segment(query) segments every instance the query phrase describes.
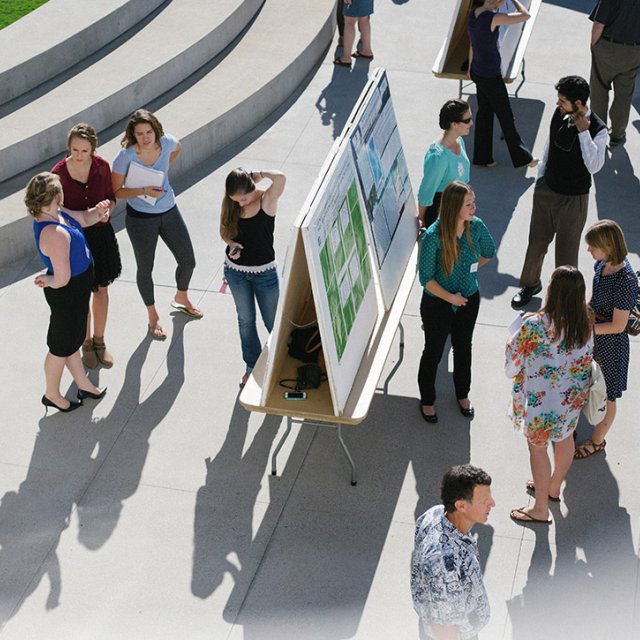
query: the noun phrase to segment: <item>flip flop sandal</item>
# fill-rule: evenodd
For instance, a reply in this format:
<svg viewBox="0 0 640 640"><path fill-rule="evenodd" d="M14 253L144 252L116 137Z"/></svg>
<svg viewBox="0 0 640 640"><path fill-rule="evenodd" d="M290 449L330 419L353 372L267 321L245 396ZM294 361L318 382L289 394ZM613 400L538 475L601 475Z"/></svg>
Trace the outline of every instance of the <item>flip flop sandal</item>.
<svg viewBox="0 0 640 640"><path fill-rule="evenodd" d="M542 524L549 525L553 522L549 519L538 519L534 518L524 511L524 507L520 508L515 508L511 510L510 515L511 520L519 524ZM515 514L519 514L525 517L519 517Z"/></svg>
<svg viewBox="0 0 640 640"><path fill-rule="evenodd" d="M193 318L200 319L203 317L203 313L198 309L192 307L188 307L185 305L172 301L171 306L175 309Z"/></svg>
<svg viewBox="0 0 640 640"><path fill-rule="evenodd" d="M149 323L148 327L149 333L153 340L162 341L166 340L167 336L162 327L157 323L153 328ZM159 331L161 333L156 333Z"/></svg>
<svg viewBox="0 0 640 640"><path fill-rule="evenodd" d="M333 64L337 66L347 67L351 68L351 62L345 62L340 59L341 58L338 58L334 59Z"/></svg>
<svg viewBox="0 0 640 640"><path fill-rule="evenodd" d="M357 51L351 55L354 58L360 58L369 60L373 60L374 59L374 55L366 55L360 52L361 51Z"/></svg>
<svg viewBox="0 0 640 640"><path fill-rule="evenodd" d="M526 484L526 492L533 497L535 497L535 486L533 481L529 480ZM554 497L550 495L549 494L548 498L550 501L558 503L562 501L561 500L560 497Z"/></svg>
<svg viewBox="0 0 640 640"><path fill-rule="evenodd" d="M606 445L606 440L599 444L594 443L590 438L577 448L574 453L574 460L580 460L585 459L597 453L604 452ZM586 447L590 447L593 449L590 450Z"/></svg>

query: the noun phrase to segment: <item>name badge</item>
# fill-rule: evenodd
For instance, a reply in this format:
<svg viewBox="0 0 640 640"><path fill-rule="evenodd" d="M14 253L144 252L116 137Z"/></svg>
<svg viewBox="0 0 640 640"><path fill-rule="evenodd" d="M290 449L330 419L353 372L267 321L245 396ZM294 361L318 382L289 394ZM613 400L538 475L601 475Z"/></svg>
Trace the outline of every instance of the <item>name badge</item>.
<svg viewBox="0 0 640 640"><path fill-rule="evenodd" d="M478 270L478 262L474 263L473 262L470 266L470 273L476 273Z"/></svg>

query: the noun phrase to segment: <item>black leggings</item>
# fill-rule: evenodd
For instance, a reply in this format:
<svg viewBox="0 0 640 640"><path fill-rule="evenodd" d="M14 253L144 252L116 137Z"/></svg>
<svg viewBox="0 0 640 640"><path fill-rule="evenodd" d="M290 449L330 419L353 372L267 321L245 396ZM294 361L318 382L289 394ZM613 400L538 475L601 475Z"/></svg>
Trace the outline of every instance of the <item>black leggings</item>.
<svg viewBox="0 0 640 640"><path fill-rule="evenodd" d="M451 304L442 299L423 292L420 309L425 337L425 345L420 363L418 380L422 405L433 405L436 399L435 384L437 370L448 335L451 334L454 365L453 378L457 400L468 398L471 382L472 338L479 307L480 298L479 291L470 296L466 305L460 307L454 312Z"/></svg>
<svg viewBox="0 0 640 640"><path fill-rule="evenodd" d="M137 268L137 283L139 291L145 305L149 306L155 303L152 274L158 237L162 238L177 262L175 277L178 291L187 291L196 264L192 245L187 228L177 206L161 214L143 214L127 205L126 227L134 252Z"/></svg>

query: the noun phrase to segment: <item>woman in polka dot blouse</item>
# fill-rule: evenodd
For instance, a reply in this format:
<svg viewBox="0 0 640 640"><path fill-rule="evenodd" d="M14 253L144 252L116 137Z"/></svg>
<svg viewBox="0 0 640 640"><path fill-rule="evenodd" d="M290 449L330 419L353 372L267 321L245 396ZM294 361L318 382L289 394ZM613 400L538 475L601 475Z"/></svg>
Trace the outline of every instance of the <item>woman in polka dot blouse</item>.
<svg viewBox="0 0 640 640"><path fill-rule="evenodd" d="M630 311L634 308L638 295L638 280L627 258L628 251L623 232L614 220L602 220L589 228L585 236L589 252L595 260L592 296L589 304L595 312L596 322L594 329L595 337L595 355L604 375L607 391L606 413L602 421L596 425L592 437L577 448L574 454L574 459L583 459L604 450L606 443L605 438L613 423L616 413L616 400L626 390L630 348L628 335L625 331Z"/></svg>
<svg viewBox="0 0 640 640"><path fill-rule="evenodd" d="M434 423L438 421L435 406L435 382L437 369L447 337L451 333L454 362L453 380L459 409L464 417L474 418L474 410L468 397L471 383L471 359L472 337L480 301L478 286L477 271L495 255L495 243L483 221L475 216L476 205L474 192L470 186L460 181L453 181L444 189L438 220L423 234L419 263L419 280L424 289L420 308L425 336L425 345L420 364L418 377L421 399L421 413L425 421Z"/></svg>

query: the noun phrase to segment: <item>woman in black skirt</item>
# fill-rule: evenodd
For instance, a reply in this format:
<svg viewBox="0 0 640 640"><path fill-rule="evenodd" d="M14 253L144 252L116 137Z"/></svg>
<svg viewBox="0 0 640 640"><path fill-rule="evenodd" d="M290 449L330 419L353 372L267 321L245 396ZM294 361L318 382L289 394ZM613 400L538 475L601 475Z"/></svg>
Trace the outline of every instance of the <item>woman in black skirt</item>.
<svg viewBox="0 0 640 640"><path fill-rule="evenodd" d="M84 211L105 200L110 201L112 209L115 205L115 196L113 192L111 172L107 161L95 154L98 141L95 129L90 125L82 123L74 126L69 132L67 140L69 155L61 160L53 167L52 172L59 176L64 193L66 208L77 211ZM108 287L121 273L121 263L118 245L112 225L107 218L85 228L84 232L94 261L94 272L92 308L93 314L93 337L91 330L91 312L89 312L85 339L82 346L82 362L89 368L94 369L100 364L107 369L113 365L113 359L106 347L104 338L109 304Z"/></svg>
<svg viewBox="0 0 640 640"><path fill-rule="evenodd" d="M32 177L27 186L25 196L26 207L34 219L33 225L36 247L48 272L35 277L35 285L44 289L44 294L51 311L47 342L49 352L45 359L46 390L41 401L45 407L54 407L64 412L72 411L80 406L85 398L101 399L107 389L98 389L85 374L80 355L80 349L85 337L88 308L94 274L92 258L81 228L109 218L110 201L105 200L85 211L75 211L63 210L63 192L59 177L52 173L44 172ZM78 388L77 394L78 402L69 400L63 396L60 390L61 378L65 365L73 377Z"/></svg>

